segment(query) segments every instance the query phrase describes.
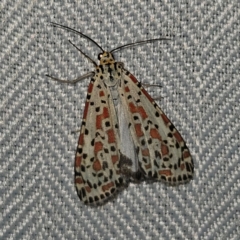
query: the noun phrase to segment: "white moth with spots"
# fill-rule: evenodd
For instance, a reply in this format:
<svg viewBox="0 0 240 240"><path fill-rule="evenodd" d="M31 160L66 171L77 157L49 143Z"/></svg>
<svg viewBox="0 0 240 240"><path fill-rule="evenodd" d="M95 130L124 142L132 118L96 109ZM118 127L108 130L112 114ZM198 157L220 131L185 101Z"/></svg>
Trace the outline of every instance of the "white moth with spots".
<svg viewBox="0 0 240 240"><path fill-rule="evenodd" d="M96 42L80 32L59 24L52 23L52 26L72 31L88 39L94 43L100 48L102 52L99 56L100 65L98 65L79 49L74 45L77 49L95 65L95 70L71 81L58 79L47 75L54 80L66 83L75 83L91 76L91 81L88 88L87 96L80 134L75 159L75 186L79 197L85 204L92 205L102 205L112 198L120 191L127 187L130 182L151 181L162 181L171 185L176 185L189 182L193 177L194 168L192 158L189 150L180 134L164 113L132 74L125 69L122 63L115 61L112 53L126 47L159 40L164 40L164 38L148 40L122 46L109 52L104 51Z"/></svg>

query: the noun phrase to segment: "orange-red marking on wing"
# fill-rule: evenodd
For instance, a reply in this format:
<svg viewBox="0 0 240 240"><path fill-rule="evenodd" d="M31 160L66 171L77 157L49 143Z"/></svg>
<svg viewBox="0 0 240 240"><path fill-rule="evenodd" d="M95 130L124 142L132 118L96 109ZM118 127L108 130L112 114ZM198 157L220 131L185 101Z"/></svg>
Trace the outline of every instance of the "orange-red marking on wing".
<svg viewBox="0 0 240 240"><path fill-rule="evenodd" d="M100 161L97 159L93 162L93 169L97 172L101 170L102 168Z"/></svg>
<svg viewBox="0 0 240 240"><path fill-rule="evenodd" d="M151 164L149 163L148 165L144 165L145 167L145 169L150 169L151 168Z"/></svg>
<svg viewBox="0 0 240 240"><path fill-rule="evenodd" d="M158 129L152 128L150 131L150 136L155 139L159 139L157 140L162 141L162 139L158 131L156 130Z"/></svg>
<svg viewBox="0 0 240 240"><path fill-rule="evenodd" d="M118 160L119 159L118 155L114 155L110 158L112 159L112 163L115 164Z"/></svg>
<svg viewBox="0 0 240 240"><path fill-rule="evenodd" d="M160 170L159 173L160 175L171 176L172 174L173 173L169 170Z"/></svg>
<svg viewBox="0 0 240 240"><path fill-rule="evenodd" d="M99 94L100 97L105 96L105 95L104 91L100 91Z"/></svg>
<svg viewBox="0 0 240 240"><path fill-rule="evenodd" d="M178 134L180 133L176 131L174 134L174 135L178 142L182 142L183 140L180 134Z"/></svg>
<svg viewBox="0 0 240 240"><path fill-rule="evenodd" d="M145 156L150 156L149 149L143 149L142 151L142 155Z"/></svg>
<svg viewBox="0 0 240 240"><path fill-rule="evenodd" d="M130 91L129 87L126 86L125 88L125 92L130 92Z"/></svg>
<svg viewBox="0 0 240 240"><path fill-rule="evenodd" d="M182 171L185 169L185 163L182 163L180 167Z"/></svg>
<svg viewBox="0 0 240 240"><path fill-rule="evenodd" d="M168 154L169 152L168 146L167 146L163 144L161 146L161 151L163 156Z"/></svg>
<svg viewBox="0 0 240 240"><path fill-rule="evenodd" d="M112 188L114 185L114 184L115 183L111 182L107 184L102 186L103 193L104 192L105 192Z"/></svg>
<svg viewBox="0 0 240 240"><path fill-rule="evenodd" d="M103 144L100 142L96 142L94 146L94 152L95 154L102 150L103 148Z"/></svg>
<svg viewBox="0 0 240 240"><path fill-rule="evenodd" d="M114 143L115 141L115 137L114 130L113 129L109 129L107 132L108 138L108 143Z"/></svg>
<svg viewBox="0 0 240 240"><path fill-rule="evenodd" d="M140 137L144 135L142 129L141 128L141 124L135 124L135 129L137 137Z"/></svg>
<svg viewBox="0 0 240 240"><path fill-rule="evenodd" d="M165 114L161 114L161 116L166 125L171 121L166 117L166 115Z"/></svg>
<svg viewBox="0 0 240 240"><path fill-rule="evenodd" d="M85 190L89 193L91 192L91 188L89 186L85 186Z"/></svg>
<svg viewBox="0 0 240 240"><path fill-rule="evenodd" d="M75 167L80 167L81 165L81 163L82 157L76 156L75 159Z"/></svg>
<svg viewBox="0 0 240 240"><path fill-rule="evenodd" d="M143 107L141 106L135 106L131 101L129 104L129 108L130 112L134 114L135 113L139 113L143 120L147 118L148 116L145 111Z"/></svg>
<svg viewBox="0 0 240 240"><path fill-rule="evenodd" d="M190 157L191 156L189 151L185 151L183 154L183 157L184 159Z"/></svg>
<svg viewBox="0 0 240 240"><path fill-rule="evenodd" d="M82 178L78 177L76 178L75 179L75 183L78 184L82 184L83 182Z"/></svg>
<svg viewBox="0 0 240 240"><path fill-rule="evenodd" d="M84 142L84 134L80 134L79 138L78 145L81 145L82 146Z"/></svg>
<svg viewBox="0 0 240 240"><path fill-rule="evenodd" d="M104 107L103 109L103 113L98 115L97 114L96 121L96 129L102 129L102 120L107 119L105 118L109 118L109 112L107 107Z"/></svg>
<svg viewBox="0 0 240 240"><path fill-rule="evenodd" d="M83 119L86 120L87 114L88 112L89 102L86 102L85 105L85 107L83 115Z"/></svg>

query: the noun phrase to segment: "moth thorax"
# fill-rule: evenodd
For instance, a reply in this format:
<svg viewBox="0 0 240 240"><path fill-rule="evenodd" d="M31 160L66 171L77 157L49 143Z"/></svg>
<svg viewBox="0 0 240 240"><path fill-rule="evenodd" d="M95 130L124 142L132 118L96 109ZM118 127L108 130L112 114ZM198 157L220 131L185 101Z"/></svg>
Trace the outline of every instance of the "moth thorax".
<svg viewBox="0 0 240 240"><path fill-rule="evenodd" d="M112 53L108 52L102 52L104 53L100 53L98 56L98 60L99 59L101 65L110 63L114 63L115 61L113 56Z"/></svg>

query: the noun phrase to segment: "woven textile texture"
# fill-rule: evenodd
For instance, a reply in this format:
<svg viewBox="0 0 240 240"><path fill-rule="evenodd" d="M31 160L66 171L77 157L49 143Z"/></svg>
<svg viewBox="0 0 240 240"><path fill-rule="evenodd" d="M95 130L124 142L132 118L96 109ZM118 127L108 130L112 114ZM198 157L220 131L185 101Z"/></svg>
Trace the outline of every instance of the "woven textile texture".
<svg viewBox="0 0 240 240"><path fill-rule="evenodd" d="M240 233L240 163L239 158L240 146L240 80L239 76L240 64L240 34L240 7L239 0L227 1L186 1L135 0L91 1L60 1L0 0L1 37L0 46L1 68L0 72L1 90L1 103L0 196L0 239L173 239L239 239ZM99 50L94 44L76 34L52 27L49 22L56 22L78 30L91 37L107 51L127 43L166 36L172 40L152 43L125 49L115 54L116 60L123 62L125 67L141 82L151 84L159 84L163 87L147 87L148 92L156 99L163 110L182 135L188 146L194 159L195 171L194 179L188 184L175 187L169 187L160 182L149 184L132 184L115 199L103 206L96 208L85 206L79 199L74 187L74 160L79 132L70 133L80 128L89 78L75 85L57 83L44 75L48 74L64 79L73 79L95 69L92 63L68 42L69 39L96 62Z"/></svg>

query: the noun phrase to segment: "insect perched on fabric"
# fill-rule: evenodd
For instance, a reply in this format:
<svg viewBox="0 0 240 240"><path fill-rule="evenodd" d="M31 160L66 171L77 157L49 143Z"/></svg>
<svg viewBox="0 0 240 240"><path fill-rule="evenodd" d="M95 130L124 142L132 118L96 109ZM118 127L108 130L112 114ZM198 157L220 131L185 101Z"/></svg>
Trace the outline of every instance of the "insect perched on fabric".
<svg viewBox="0 0 240 240"><path fill-rule="evenodd" d="M102 50L98 57L100 64L98 65L89 57L74 45L70 42L76 48L95 65L95 70L75 79L71 81L63 80L47 75L56 81L73 84L86 78L91 76L91 81L89 85L87 95L75 160L75 186L79 197L85 204L92 205L102 205L112 198L119 192L128 186L130 182L153 181L159 180L171 185L176 185L189 182L193 177L194 168L192 158L185 142L178 131L159 107L133 75L124 68L123 64L114 60L113 53L121 49L131 46L135 46L140 44L153 42L159 40L168 40L165 38L153 39L124 45L108 52L103 50L95 41L82 33L68 27L54 23L50 23L55 27L69 30L78 34L92 42Z"/></svg>

